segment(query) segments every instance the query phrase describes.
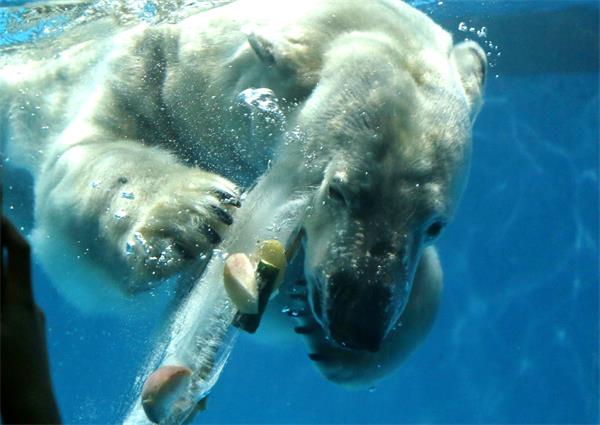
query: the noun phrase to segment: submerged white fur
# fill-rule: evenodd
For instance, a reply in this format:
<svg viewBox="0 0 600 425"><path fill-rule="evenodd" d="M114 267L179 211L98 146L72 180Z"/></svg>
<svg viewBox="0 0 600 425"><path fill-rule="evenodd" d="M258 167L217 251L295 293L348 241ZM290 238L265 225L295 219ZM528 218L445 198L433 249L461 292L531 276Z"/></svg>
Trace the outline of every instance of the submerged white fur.
<svg viewBox="0 0 600 425"><path fill-rule="evenodd" d="M34 249L63 296L90 310L104 309L106 303L127 305L127 297L153 287L156 283L190 267L228 236L228 214L234 217L239 188L231 180L246 184L260 177L256 215L246 223L248 236L282 217L305 230L305 270L311 314L301 319L314 359L327 378L343 383L365 383L381 377L395 367L426 335L435 315L441 289L441 270L432 242L451 218L464 185L469 163L471 126L480 106L486 56L474 42L453 45L450 36L423 14L398 1L318 0L286 1L242 0L186 19L174 25L139 26L108 39L69 48L51 61L9 64L0 70L0 104L7 157L30 171L36 179ZM238 94L251 86L273 89L288 122L284 133L264 134L259 144L249 136L251 124L236 102ZM268 153L274 150L273 165L267 169Z"/></svg>

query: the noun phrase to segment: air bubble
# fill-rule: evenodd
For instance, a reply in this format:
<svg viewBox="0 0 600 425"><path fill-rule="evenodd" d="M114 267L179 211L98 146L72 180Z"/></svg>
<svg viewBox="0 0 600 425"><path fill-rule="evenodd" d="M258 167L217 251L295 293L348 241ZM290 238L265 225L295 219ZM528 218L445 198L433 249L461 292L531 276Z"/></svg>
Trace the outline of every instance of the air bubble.
<svg viewBox="0 0 600 425"><path fill-rule="evenodd" d="M146 240L145 240L140 232L135 232L134 235L135 240L139 243L143 245L147 244L146 243Z"/></svg>
<svg viewBox="0 0 600 425"><path fill-rule="evenodd" d="M123 219L127 217L127 214L125 210L124 209L120 209L114 213L114 218L118 219L119 220Z"/></svg>
<svg viewBox="0 0 600 425"><path fill-rule="evenodd" d="M282 113L278 105L278 101L273 91L266 88L259 88L255 89L247 89L238 94L238 102L249 107L251 111L258 109L258 111L276 113L276 117Z"/></svg>
<svg viewBox="0 0 600 425"><path fill-rule="evenodd" d="M464 32L468 31L468 27L467 26L464 22L460 22L458 26L458 30L462 32Z"/></svg>
<svg viewBox="0 0 600 425"><path fill-rule="evenodd" d="M101 184L101 180L93 180L91 183L91 187L95 189L99 187Z"/></svg>
<svg viewBox="0 0 600 425"><path fill-rule="evenodd" d="M246 110L251 122L251 140L261 139L265 137L270 137L266 134L273 134L275 130L280 131L284 131L286 124L286 120L285 115L279 106L279 101L272 90L265 88L249 88L239 93L237 97L237 104Z"/></svg>
<svg viewBox="0 0 600 425"><path fill-rule="evenodd" d="M217 257L224 261L225 260L226 260L229 255L229 253L223 250L219 249L214 249L213 252L213 256Z"/></svg>

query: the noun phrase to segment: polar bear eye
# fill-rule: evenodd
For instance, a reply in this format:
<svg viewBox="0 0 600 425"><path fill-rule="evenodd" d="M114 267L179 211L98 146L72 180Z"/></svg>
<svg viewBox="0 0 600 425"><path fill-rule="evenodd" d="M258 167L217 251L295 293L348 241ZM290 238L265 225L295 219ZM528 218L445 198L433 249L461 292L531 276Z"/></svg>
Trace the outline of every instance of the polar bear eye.
<svg viewBox="0 0 600 425"><path fill-rule="evenodd" d="M330 185L329 188L328 194L329 198L341 202L346 203L346 201L345 197L339 188L335 187L337 186Z"/></svg>
<svg viewBox="0 0 600 425"><path fill-rule="evenodd" d="M426 235L428 240L433 240L437 238L441 233L445 225L444 221L439 220L437 220L430 224L426 231Z"/></svg>

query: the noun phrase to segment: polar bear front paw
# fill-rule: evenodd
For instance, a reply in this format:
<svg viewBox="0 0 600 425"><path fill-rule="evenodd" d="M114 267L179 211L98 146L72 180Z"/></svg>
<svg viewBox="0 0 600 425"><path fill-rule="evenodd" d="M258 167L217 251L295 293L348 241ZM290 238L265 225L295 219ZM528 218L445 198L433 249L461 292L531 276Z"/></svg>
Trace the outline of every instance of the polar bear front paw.
<svg viewBox="0 0 600 425"><path fill-rule="evenodd" d="M148 288L155 281L168 277L195 262L205 260L210 256L213 250L222 240L227 229L233 222L234 209L241 205L238 191L235 185L225 179L215 175L194 170L196 173L186 173L165 185L140 208L139 220L132 226L126 240L125 252L127 262L133 274L129 290L134 292Z"/></svg>

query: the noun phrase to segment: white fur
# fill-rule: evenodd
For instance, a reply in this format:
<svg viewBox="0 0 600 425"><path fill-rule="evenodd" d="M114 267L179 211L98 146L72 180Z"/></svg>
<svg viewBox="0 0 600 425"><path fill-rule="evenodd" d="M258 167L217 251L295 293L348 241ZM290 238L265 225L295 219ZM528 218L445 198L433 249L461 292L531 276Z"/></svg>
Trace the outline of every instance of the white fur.
<svg viewBox="0 0 600 425"><path fill-rule="evenodd" d="M277 213L286 217L299 199L311 206L305 217L295 217L306 230L306 275L327 300L328 292L317 282L346 266L358 276L374 248L400 250L388 255L390 279L400 280L398 305L389 319L392 327L404 310L415 278L420 284L441 289L441 273L425 272L435 253L423 236L432 219L450 220L465 182L470 147L470 127L480 105L486 58L474 43L453 47L451 37L426 16L397 0L242 0L195 15L173 25L149 26L142 24L106 40L100 40L63 50L57 59L20 63L18 56L0 71L3 136L10 159L31 171L36 180L34 250L65 297L90 310L145 290L189 267L216 246L214 232L226 239L228 227L214 207L235 215L231 202L239 195L240 188L264 174L260 193L265 199L247 225L267 222L275 204L284 205ZM250 123L235 101L242 89L264 87L273 89L288 120L285 134L263 135L259 145L249 138ZM435 307L414 328L427 333ZM346 204L333 200L330 186L338 185ZM408 352L420 338L389 337L393 340L410 340ZM361 381L360 376L347 379L338 373L337 381ZM426 266L419 266L423 251L428 252ZM266 167L272 151L276 152L271 170ZM327 318L316 318L327 333Z"/></svg>

